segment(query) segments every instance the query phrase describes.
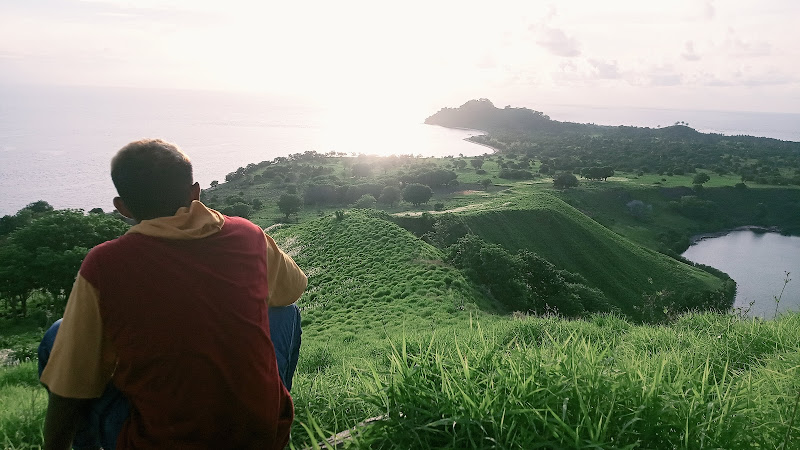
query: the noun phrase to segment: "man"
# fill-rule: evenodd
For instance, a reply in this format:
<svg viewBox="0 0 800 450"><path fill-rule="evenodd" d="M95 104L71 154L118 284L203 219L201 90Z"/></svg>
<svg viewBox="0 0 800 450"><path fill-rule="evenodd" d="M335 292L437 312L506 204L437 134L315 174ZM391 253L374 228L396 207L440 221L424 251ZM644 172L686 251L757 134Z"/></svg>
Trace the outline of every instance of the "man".
<svg viewBox="0 0 800 450"><path fill-rule="evenodd" d="M224 216L199 202L199 183L193 183L191 162L175 145L159 140L140 140L123 147L111 161L111 176L119 195L113 202L119 212L137 222L124 236L93 248L84 260L72 290L62 322L49 331L40 350L44 365L41 380L50 392L45 428L45 448L69 448L75 436L75 446L131 448L284 448L293 418L293 405L288 390L297 360L300 339L299 312L294 304L305 289L308 279L295 263L257 226L241 218Z"/></svg>

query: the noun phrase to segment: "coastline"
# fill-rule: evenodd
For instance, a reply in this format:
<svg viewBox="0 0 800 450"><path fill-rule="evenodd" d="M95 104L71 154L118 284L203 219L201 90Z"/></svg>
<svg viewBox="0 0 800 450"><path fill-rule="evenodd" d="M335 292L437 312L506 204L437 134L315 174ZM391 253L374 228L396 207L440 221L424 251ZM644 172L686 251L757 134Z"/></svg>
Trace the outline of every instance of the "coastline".
<svg viewBox="0 0 800 450"><path fill-rule="evenodd" d="M689 238L690 246L694 245L703 240L720 237L724 236L732 232L739 231L751 231L759 233L778 233L783 234L780 228L773 226L769 227L752 225L743 226L717 232L705 233L694 235Z"/></svg>
<svg viewBox="0 0 800 450"><path fill-rule="evenodd" d="M470 139L472 137L468 137L463 139L464 140L476 145L482 146L488 148L492 150L493 154L498 152L498 149L487 144L476 142Z"/></svg>

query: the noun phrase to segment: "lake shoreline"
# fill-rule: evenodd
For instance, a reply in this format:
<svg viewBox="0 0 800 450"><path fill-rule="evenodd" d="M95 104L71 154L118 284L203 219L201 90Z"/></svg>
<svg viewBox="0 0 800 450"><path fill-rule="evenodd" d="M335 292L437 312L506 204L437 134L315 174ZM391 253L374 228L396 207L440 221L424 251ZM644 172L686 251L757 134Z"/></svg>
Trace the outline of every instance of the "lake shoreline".
<svg viewBox="0 0 800 450"><path fill-rule="evenodd" d="M749 225L742 226L717 232L703 233L694 235L689 238L690 246L706 239L721 237L733 232L740 231L752 231L758 233L775 233L784 234L780 228L776 226L764 227L766 226Z"/></svg>

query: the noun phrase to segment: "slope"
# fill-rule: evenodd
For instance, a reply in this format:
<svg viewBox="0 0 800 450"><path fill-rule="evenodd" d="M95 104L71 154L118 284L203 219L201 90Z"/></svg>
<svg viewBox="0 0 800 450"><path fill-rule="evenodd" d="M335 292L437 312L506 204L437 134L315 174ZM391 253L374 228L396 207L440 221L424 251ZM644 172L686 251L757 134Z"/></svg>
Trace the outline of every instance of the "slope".
<svg viewBox="0 0 800 450"><path fill-rule="evenodd" d="M399 226L363 211L354 210L346 213L340 218L333 215L290 227L269 231L280 245L293 257L309 276L309 287L299 303L303 311L304 334L309 337L322 335L347 341L364 334L382 336L392 329L399 329L411 325L415 328L455 323L467 319L479 309L491 311L493 307L466 281L459 271L442 263L441 251L417 238Z"/></svg>
<svg viewBox="0 0 800 450"><path fill-rule="evenodd" d="M719 279L701 270L636 244L604 227L556 197L544 192L508 200L503 208L457 213L443 219L438 229L440 243L447 245L466 233L473 233L488 242L499 244L510 250L526 249L538 254L560 268L583 275L591 286L599 288L626 313L636 315L645 303L659 302L659 308L664 306L682 309L709 305L710 301L719 302L724 283Z"/></svg>

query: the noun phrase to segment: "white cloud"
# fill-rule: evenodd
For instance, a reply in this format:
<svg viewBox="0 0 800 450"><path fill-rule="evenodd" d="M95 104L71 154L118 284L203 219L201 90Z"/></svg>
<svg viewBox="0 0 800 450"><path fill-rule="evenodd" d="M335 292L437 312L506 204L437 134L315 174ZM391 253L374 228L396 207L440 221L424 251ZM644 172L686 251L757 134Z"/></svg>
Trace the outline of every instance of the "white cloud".
<svg viewBox="0 0 800 450"><path fill-rule="evenodd" d="M716 12L715 8L713 4L713 0L708 0L703 3L703 17L707 20L711 20L715 18Z"/></svg>
<svg viewBox="0 0 800 450"><path fill-rule="evenodd" d="M580 55L579 44L575 38L568 36L563 30L549 27L542 30L539 34L537 44L544 48L554 55L565 57L572 57Z"/></svg>
<svg viewBox="0 0 800 450"><path fill-rule="evenodd" d="M243 0L111 0L24 2L0 2L0 77L4 82L21 81L249 90L273 89L319 97L362 91L374 96L387 86L403 87L403 95L420 97L472 95L491 97L492 89L506 93L508 102L534 88L564 102L599 101L658 104L656 92L671 92L660 100L666 103L694 97L676 94L714 86L703 99L723 105L738 91L769 86L769 93L781 91L781 98L753 97L765 109L799 96L800 28L793 23L800 14L800 1L768 0L756 4L748 0L675 0L667 2L573 0L555 3L551 0L499 0L491 9L472 2L410 0L389 10L382 3L359 0L291 2L255 2Z"/></svg>
<svg viewBox="0 0 800 450"><path fill-rule="evenodd" d="M691 41L686 41L684 48L684 52L681 54L682 58L688 61L696 61L700 60L700 56L696 52L694 48L694 43Z"/></svg>
<svg viewBox="0 0 800 450"><path fill-rule="evenodd" d="M754 57L767 56L772 53L772 47L770 43L762 40L746 40L741 38L733 29L729 29L725 42L725 48L730 55L736 57Z"/></svg>
<svg viewBox="0 0 800 450"><path fill-rule="evenodd" d="M596 72L596 77L600 79L616 79L621 78L621 74L618 66L617 61L605 61L594 59L589 59L589 63L593 66Z"/></svg>

